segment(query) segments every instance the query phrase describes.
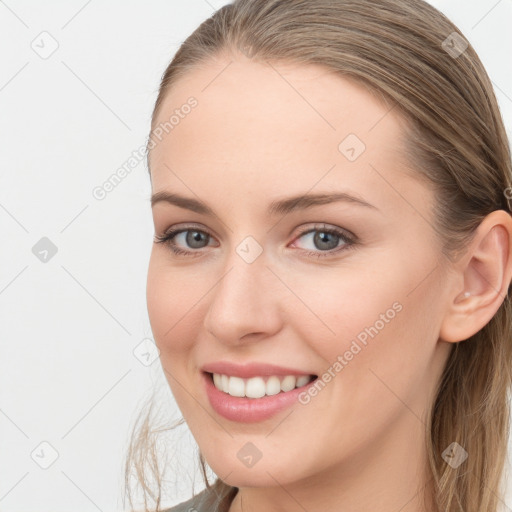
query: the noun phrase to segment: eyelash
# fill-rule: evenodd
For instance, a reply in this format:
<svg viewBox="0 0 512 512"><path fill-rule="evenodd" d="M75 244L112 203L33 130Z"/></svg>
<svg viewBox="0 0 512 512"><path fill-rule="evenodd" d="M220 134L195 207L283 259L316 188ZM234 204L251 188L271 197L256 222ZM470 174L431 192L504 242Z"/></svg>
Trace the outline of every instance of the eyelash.
<svg viewBox="0 0 512 512"><path fill-rule="evenodd" d="M312 251L304 250L306 256L310 256L318 258L329 257L342 251L351 249L357 244L357 237L352 238L343 231L336 228L328 228L322 225L316 225L312 228L308 228L299 233L297 237L298 238L315 231L338 236L344 244L340 247L326 251ZM155 235L155 243L167 244L174 254L195 257L200 256L200 250L187 251L176 246L172 239L177 235L183 232L194 231L211 237L213 236L206 231L198 229L192 226L171 230L161 235Z"/></svg>

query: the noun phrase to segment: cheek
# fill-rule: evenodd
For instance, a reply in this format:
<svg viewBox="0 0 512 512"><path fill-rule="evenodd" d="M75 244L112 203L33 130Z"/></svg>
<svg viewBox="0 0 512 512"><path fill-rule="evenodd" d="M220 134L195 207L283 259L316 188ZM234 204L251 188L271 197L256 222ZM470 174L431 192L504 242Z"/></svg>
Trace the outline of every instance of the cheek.
<svg viewBox="0 0 512 512"><path fill-rule="evenodd" d="M352 269L343 267L337 271L331 268L324 273L307 274L293 280L293 292L304 301L310 311L304 308L295 310L293 314L288 320L296 325L304 326L303 338L310 342L315 350L324 353L324 360L328 355L332 363L340 353L341 354L350 348L352 341L356 340L363 347L369 344L369 340L384 337L384 333L390 330L391 325L398 322L403 305L405 296L401 290L401 284L394 275L387 274L386 281L381 280L383 272L374 271L374 274L366 269Z"/></svg>
<svg viewBox="0 0 512 512"><path fill-rule="evenodd" d="M189 349L194 338L194 325L198 325L196 320L200 300L206 291L199 288L201 281L178 267L174 267L165 264L164 258L153 251L150 260L147 279L146 298L149 318L155 341L161 352L164 362L166 352L179 353Z"/></svg>
<svg viewBox="0 0 512 512"><path fill-rule="evenodd" d="M410 265L401 265L394 271L374 267L374 271L344 272L341 279L316 277L315 288L309 287L306 301L322 322L308 322L302 333L303 338L309 340L311 347L325 363L325 379L332 383L327 386L345 393L349 391L353 398L359 397L361 404L375 402L375 406L379 408L379 396L390 394L379 377L401 396L407 396L426 376L436 344L436 320L433 308L437 288L431 283L425 283L419 291L411 292L417 279L418 269ZM308 289L304 281L300 289Z"/></svg>
<svg viewBox="0 0 512 512"><path fill-rule="evenodd" d="M190 390L195 388L188 379L194 374L193 359L190 354L194 346L194 340L199 339L193 325L200 325L197 320L198 302L203 293L198 289L197 284L200 280L194 279L181 269L166 264L165 258L153 251L150 260L147 278L146 296L148 312L151 328L155 342L160 352L160 361L167 382L182 414L189 420L198 414L196 402L190 399ZM191 281L194 285L190 286Z"/></svg>
<svg viewBox="0 0 512 512"><path fill-rule="evenodd" d="M318 316L317 326L324 324L321 338L317 336L309 339L321 339L326 347L334 347L333 353L348 349L354 339L362 346L367 348L373 340L375 346L379 341L398 344L400 349L413 348L410 343L415 339L419 341L432 333L436 323L434 307L439 288L436 283L439 277L432 273L436 266L434 261L427 252L415 258L399 248L385 248L372 258L362 263L354 257L354 265L349 259L346 264L340 265L340 269L326 269L325 274L316 272L313 280L309 275L295 280L295 290ZM429 276L428 280L423 278Z"/></svg>

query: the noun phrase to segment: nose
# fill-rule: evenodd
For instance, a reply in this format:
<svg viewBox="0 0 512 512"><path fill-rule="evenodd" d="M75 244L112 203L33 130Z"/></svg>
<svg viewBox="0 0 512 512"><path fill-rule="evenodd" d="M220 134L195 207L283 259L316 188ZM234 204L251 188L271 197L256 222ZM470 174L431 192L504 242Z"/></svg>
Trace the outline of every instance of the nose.
<svg viewBox="0 0 512 512"><path fill-rule="evenodd" d="M226 267L226 271L210 292L210 303L204 318L204 328L223 344L237 345L269 337L277 333L282 327L279 298L283 293L283 286L272 271L266 266L265 259L261 256L251 263L244 262L236 253Z"/></svg>

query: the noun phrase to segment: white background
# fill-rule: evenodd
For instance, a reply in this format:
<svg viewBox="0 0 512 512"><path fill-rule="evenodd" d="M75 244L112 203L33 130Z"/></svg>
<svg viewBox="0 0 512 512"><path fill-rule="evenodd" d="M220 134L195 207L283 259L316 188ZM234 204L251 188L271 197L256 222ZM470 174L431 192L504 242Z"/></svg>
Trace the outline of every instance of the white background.
<svg viewBox="0 0 512 512"><path fill-rule="evenodd" d="M94 188L101 185L145 143L161 74L180 44L205 19L226 2L209 0L96 1L26 2L7 0L0 2L0 270L0 511L68 511L85 512L122 510L122 469L129 428L142 402L163 379L158 360L147 368L132 353L144 338L152 338L145 302L146 275L153 233L149 201L150 185L144 161L137 165L125 179L101 201L91 195ZM511 0L490 1L438 0L432 3L448 15L477 50L492 79L509 133L512 125ZM203 488L199 473L194 474L195 448L187 428L179 427L178 457L185 465L176 477L180 485L169 496L169 506L189 497L194 476L197 490ZM59 251L44 264L32 253L33 246L43 237L49 238ZM30 46L39 44L47 49L58 43L57 51L44 60ZM161 394L171 416L180 417L165 385ZM43 469L34 461L49 462L52 450L42 443L46 441L60 454L48 469ZM509 487L508 504L512 508L512 491Z"/></svg>

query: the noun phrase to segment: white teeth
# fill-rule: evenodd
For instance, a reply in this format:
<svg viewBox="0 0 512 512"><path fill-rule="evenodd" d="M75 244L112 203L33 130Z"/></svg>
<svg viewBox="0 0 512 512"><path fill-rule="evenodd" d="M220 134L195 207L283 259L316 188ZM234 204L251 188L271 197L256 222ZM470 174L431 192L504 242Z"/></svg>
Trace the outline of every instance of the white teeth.
<svg viewBox="0 0 512 512"><path fill-rule="evenodd" d="M305 385L306 384L310 381L310 377L308 376L302 376L297 378L296 387L300 387Z"/></svg>
<svg viewBox="0 0 512 512"><path fill-rule="evenodd" d="M263 378L259 377L253 377L255 378L248 379L245 385L245 396L252 398L260 398L266 394L266 386Z"/></svg>
<svg viewBox="0 0 512 512"><path fill-rule="evenodd" d="M230 377L229 380L229 386L228 391L230 395L238 397L244 397L245 395L245 386L244 382L242 378L234 377Z"/></svg>
<svg viewBox="0 0 512 512"><path fill-rule="evenodd" d="M276 376L272 376L267 380L266 387L266 394L269 395L273 395L277 394L281 392L281 386L279 378Z"/></svg>
<svg viewBox="0 0 512 512"><path fill-rule="evenodd" d="M281 389L284 393L285 392L289 391L295 388L296 382L296 378L293 376L286 376L281 383Z"/></svg>
<svg viewBox="0 0 512 512"><path fill-rule="evenodd" d="M311 381L314 377L306 376L297 377L290 375L280 378L277 376L271 376L266 379L262 377L255 377L248 379L244 379L237 377L213 373L213 381L216 388L235 397L261 398L266 395L270 396L275 395L281 392L286 392L305 385Z"/></svg>
<svg viewBox="0 0 512 512"><path fill-rule="evenodd" d="M226 393L230 392L229 391L229 380L228 376L224 375L222 375L221 378L221 383L222 391Z"/></svg>

